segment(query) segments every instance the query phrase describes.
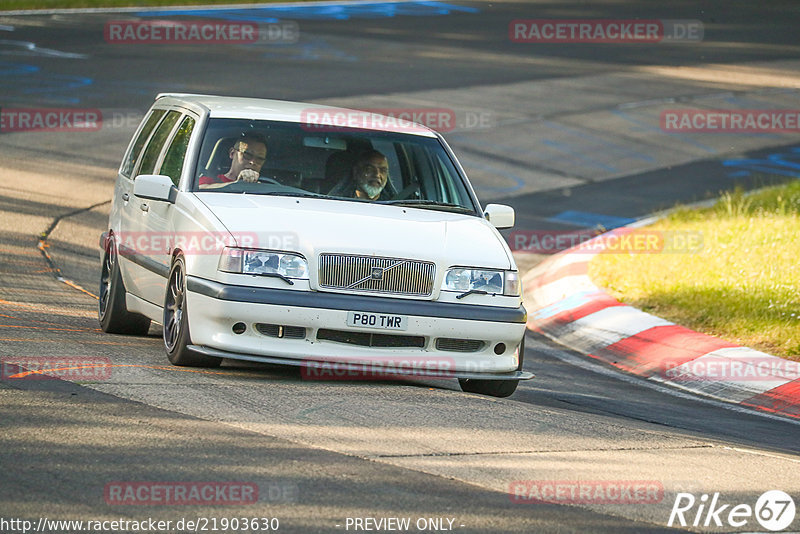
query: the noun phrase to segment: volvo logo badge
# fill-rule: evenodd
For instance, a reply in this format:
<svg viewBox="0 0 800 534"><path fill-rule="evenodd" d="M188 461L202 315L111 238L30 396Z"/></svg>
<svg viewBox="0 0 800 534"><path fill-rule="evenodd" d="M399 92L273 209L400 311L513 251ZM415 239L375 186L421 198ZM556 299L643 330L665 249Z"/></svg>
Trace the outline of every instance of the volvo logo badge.
<svg viewBox="0 0 800 534"><path fill-rule="evenodd" d="M374 266L370 267L370 275L369 275L346 286L346 289L352 289L371 280L374 281L381 281L385 272L405 264L409 263L409 260L399 260L394 263L386 267Z"/></svg>

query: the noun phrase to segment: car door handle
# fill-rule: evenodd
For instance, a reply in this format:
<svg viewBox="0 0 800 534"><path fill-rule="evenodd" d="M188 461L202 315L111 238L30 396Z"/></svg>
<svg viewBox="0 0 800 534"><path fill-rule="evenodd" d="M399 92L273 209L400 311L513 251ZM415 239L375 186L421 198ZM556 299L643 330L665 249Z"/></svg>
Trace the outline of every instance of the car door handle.
<svg viewBox="0 0 800 534"><path fill-rule="evenodd" d="M140 209L145 212L147 212L149 211L149 207L146 203L142 203L140 206Z"/></svg>
<svg viewBox="0 0 800 534"><path fill-rule="evenodd" d="M123 193L122 196L123 201L126 201L126 203L129 199L130 198L128 193Z"/></svg>

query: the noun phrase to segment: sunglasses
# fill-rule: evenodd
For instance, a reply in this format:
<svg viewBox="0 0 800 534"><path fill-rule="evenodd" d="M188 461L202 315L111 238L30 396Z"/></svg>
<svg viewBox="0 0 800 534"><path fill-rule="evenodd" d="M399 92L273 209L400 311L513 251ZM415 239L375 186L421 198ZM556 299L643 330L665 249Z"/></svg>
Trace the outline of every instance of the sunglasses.
<svg viewBox="0 0 800 534"><path fill-rule="evenodd" d="M258 156L247 150L237 149L236 150L241 153L246 160L256 162L254 163L262 164L266 161L266 157L262 157Z"/></svg>

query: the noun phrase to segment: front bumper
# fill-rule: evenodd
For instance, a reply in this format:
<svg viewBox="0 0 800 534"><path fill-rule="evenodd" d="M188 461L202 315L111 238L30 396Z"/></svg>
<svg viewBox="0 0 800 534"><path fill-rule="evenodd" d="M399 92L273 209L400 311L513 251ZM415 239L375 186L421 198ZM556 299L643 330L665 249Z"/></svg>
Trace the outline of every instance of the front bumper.
<svg viewBox="0 0 800 534"><path fill-rule="evenodd" d="M523 306L515 308L461 304L320 292L273 289L231 285L190 276L187 280L188 320L194 351L213 356L287 365L307 366L312 362L336 362L338 369L364 369L365 364L391 374L410 374L421 376L507 380L530 379L533 375L522 371L517 349L525 331L526 312ZM407 316L407 330L399 332L347 326L348 311L393 314ZM363 334L377 334L384 337L395 335L419 339L420 346L366 346L320 335L330 331L371 339ZM480 349L467 352L440 350L438 341L442 338L483 342ZM280 325L303 332L302 336L290 338L265 335L255 325ZM235 334L232 325L243 322L247 328L241 333Z"/></svg>
<svg viewBox="0 0 800 534"><path fill-rule="evenodd" d="M433 366L427 369L415 366L413 361L410 366L393 365L403 361L391 362L392 365L384 365L379 368L373 367L373 361L337 362L310 360L300 360L287 358L266 356L259 356L219 350L190 344L189 349L195 352L209 356L273 364L304 367L308 375L323 378L329 377L334 378L350 377L361 378L372 376L381 377L385 375L393 375L401 377L442 378L459 378L493 380L528 380L535 377L532 373L524 371L514 371L510 373L482 373L454 370Z"/></svg>

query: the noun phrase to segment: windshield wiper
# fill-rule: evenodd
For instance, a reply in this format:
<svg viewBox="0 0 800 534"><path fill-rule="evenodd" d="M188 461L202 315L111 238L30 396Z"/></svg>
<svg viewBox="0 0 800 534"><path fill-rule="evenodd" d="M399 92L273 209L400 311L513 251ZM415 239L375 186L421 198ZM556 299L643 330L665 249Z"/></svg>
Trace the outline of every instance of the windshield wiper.
<svg viewBox="0 0 800 534"><path fill-rule="evenodd" d="M383 204L412 207L416 207L424 209L442 209L448 211L475 214L474 210L455 204L421 199L406 199L402 200L391 200L379 202Z"/></svg>
<svg viewBox="0 0 800 534"><path fill-rule="evenodd" d="M461 299L466 297L472 294L477 294L486 295L490 294L488 292L484 290L473 289L461 294L460 294L456 296L456 299Z"/></svg>
<svg viewBox="0 0 800 534"><path fill-rule="evenodd" d="M289 278L279 273L257 273L256 276L261 276L278 278L282 280L290 285L294 285L294 282Z"/></svg>
<svg viewBox="0 0 800 534"><path fill-rule="evenodd" d="M278 191L274 191L270 192L258 192L254 194L270 196L284 196L291 197L314 198L325 198L324 195L308 192Z"/></svg>

